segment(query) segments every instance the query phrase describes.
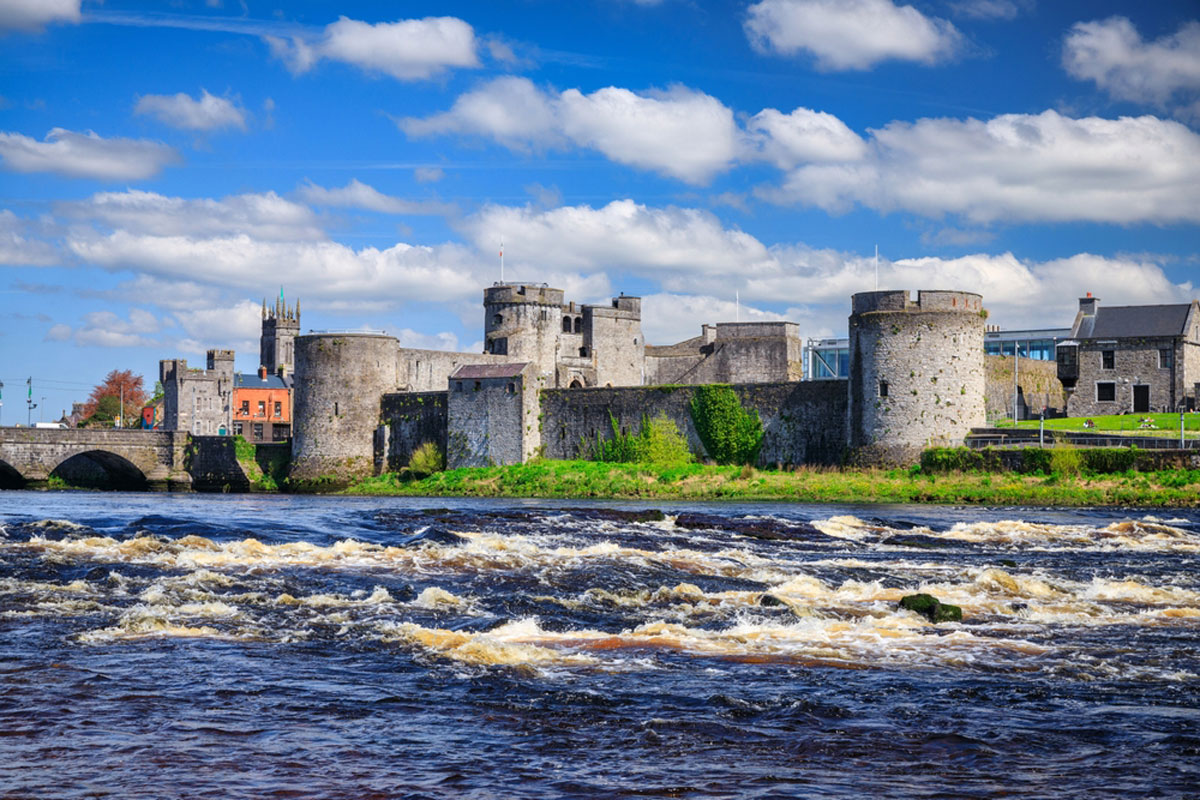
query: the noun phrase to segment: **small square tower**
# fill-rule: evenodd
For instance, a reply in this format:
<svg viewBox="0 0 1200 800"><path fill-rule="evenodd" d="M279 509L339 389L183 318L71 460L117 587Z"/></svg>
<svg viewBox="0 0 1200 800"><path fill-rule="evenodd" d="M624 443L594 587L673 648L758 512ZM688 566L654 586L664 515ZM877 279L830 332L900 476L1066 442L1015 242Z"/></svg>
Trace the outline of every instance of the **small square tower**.
<svg viewBox="0 0 1200 800"><path fill-rule="evenodd" d="M260 341L260 366L264 367L269 374L290 375L294 370L294 340L300 331L300 305L298 299L293 309L288 307L281 291L279 300L275 304L273 309L269 309L264 299L262 313L262 331Z"/></svg>

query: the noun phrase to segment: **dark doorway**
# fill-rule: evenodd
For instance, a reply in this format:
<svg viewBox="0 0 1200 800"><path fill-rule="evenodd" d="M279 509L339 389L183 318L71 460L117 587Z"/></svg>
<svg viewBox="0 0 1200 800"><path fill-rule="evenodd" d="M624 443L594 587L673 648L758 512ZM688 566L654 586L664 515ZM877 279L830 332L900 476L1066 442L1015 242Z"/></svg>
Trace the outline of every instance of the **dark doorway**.
<svg viewBox="0 0 1200 800"><path fill-rule="evenodd" d="M1137 413L1150 412L1150 387L1147 385L1135 385L1133 388L1133 411Z"/></svg>

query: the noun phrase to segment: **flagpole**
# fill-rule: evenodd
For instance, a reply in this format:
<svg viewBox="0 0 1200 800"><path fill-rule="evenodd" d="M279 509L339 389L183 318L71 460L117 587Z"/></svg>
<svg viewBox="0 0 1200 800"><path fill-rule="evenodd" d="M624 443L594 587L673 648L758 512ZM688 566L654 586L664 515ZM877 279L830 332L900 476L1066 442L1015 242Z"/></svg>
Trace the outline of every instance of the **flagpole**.
<svg viewBox="0 0 1200 800"><path fill-rule="evenodd" d="M501 238L500 243L500 249L499 253L500 259L500 283L504 285L504 247L503 238Z"/></svg>

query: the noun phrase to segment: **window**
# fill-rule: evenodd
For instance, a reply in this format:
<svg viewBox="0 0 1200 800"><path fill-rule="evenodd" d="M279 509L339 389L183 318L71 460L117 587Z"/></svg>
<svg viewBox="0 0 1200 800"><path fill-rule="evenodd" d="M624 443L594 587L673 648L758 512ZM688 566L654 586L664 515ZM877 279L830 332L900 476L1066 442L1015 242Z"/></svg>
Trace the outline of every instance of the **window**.
<svg viewBox="0 0 1200 800"><path fill-rule="evenodd" d="M1115 393L1116 384L1113 382L1098 382L1096 385L1096 400L1102 402L1111 402L1116 400Z"/></svg>
<svg viewBox="0 0 1200 800"><path fill-rule="evenodd" d="M278 417L282 416L282 406L281 401L274 401L274 416Z"/></svg>
<svg viewBox="0 0 1200 800"><path fill-rule="evenodd" d="M482 385L480 381L475 381L474 384L474 391L480 391L482 387Z"/></svg>
<svg viewBox="0 0 1200 800"><path fill-rule="evenodd" d="M253 436L254 440L259 441L263 440L263 423L253 423Z"/></svg>
<svg viewBox="0 0 1200 800"><path fill-rule="evenodd" d="M888 397L889 393L889 384L885 381L880 381L879 386L879 395L882 399Z"/></svg>
<svg viewBox="0 0 1200 800"><path fill-rule="evenodd" d="M1073 368L1076 367L1078 354L1076 346L1064 346L1057 347L1056 357L1060 366Z"/></svg>
<svg viewBox="0 0 1200 800"><path fill-rule="evenodd" d="M571 333L572 329L571 318L564 315L562 323L562 332L567 333Z"/></svg>
<svg viewBox="0 0 1200 800"><path fill-rule="evenodd" d="M243 423L239 421L233 423L233 427L234 435L240 436L243 435Z"/></svg>
<svg viewBox="0 0 1200 800"><path fill-rule="evenodd" d="M265 401L261 400L257 402L257 416L266 416L266 405Z"/></svg>
<svg viewBox="0 0 1200 800"><path fill-rule="evenodd" d="M515 383L509 382L507 385L507 391L509 394L513 394L516 392L516 388Z"/></svg>
<svg viewBox="0 0 1200 800"><path fill-rule="evenodd" d="M576 317L574 323L574 333L582 333L583 326L581 317Z"/></svg>
<svg viewBox="0 0 1200 800"><path fill-rule="evenodd" d="M1111 350L1101 350L1102 362L1102 369L1111 370L1115 368L1115 351Z"/></svg>
<svg viewBox="0 0 1200 800"><path fill-rule="evenodd" d="M463 385L461 381L456 381L455 384L455 391L458 392L462 392L463 390Z"/></svg>
<svg viewBox="0 0 1200 800"><path fill-rule="evenodd" d="M1158 350L1159 356L1159 369L1170 369L1173 365L1173 351L1169 348L1162 348Z"/></svg>
<svg viewBox="0 0 1200 800"><path fill-rule="evenodd" d="M492 320L493 326L498 327L502 325L503 319L501 314L498 313L493 316Z"/></svg>
<svg viewBox="0 0 1200 800"><path fill-rule="evenodd" d="M250 412L249 404L249 400L243 400L241 403L241 408L240 413L245 416L249 416Z"/></svg>
<svg viewBox="0 0 1200 800"><path fill-rule="evenodd" d="M272 431L272 440L276 442L286 441L289 437L290 433L290 428L287 424L281 425L278 424L273 426Z"/></svg>

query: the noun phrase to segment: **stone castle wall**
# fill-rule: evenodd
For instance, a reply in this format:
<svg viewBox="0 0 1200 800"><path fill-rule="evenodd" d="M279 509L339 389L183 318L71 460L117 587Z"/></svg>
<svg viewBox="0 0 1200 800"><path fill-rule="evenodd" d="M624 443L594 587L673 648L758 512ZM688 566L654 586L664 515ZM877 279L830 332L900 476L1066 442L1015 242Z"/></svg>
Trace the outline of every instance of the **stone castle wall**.
<svg viewBox="0 0 1200 800"><path fill-rule="evenodd" d="M856 293L851 301L853 310L849 320L851 371L849 393L849 444L858 461L887 464L912 463L925 446L961 444L971 428L985 425L985 377L983 363L984 314L980 295L962 292L921 291L914 303L906 291Z"/></svg>
<svg viewBox="0 0 1200 800"><path fill-rule="evenodd" d="M696 390L694 386L664 386L555 390L541 392L541 439L545 456L554 459L578 459L587 443L611 436L610 412L624 431L639 431L643 415L653 417L662 411L675 423L687 439L693 453L705 453L691 417L690 404ZM846 440L846 381L832 381L745 384L732 386L745 408L757 410L764 429L764 443L758 460L762 465L837 464L843 458Z"/></svg>
<svg viewBox="0 0 1200 800"><path fill-rule="evenodd" d="M382 399L380 413L383 426L383 441L379 442L376 454L377 471L396 471L408 465L415 450L425 442L433 442L444 454L447 435L447 391L385 394Z"/></svg>
<svg viewBox="0 0 1200 800"><path fill-rule="evenodd" d="M1122 339L1104 343L1090 341L1079 346L1078 353L1078 380L1068 402L1068 416L1079 417L1128 413L1134 410L1133 386L1140 385L1149 386L1149 412L1175 411L1180 400L1188 394L1179 365L1187 344L1178 344L1174 337ZM1098 383L1115 383L1114 399L1110 401L1099 400ZM1172 352L1174 366L1160 367L1159 349L1167 349ZM1113 350L1113 369L1104 369L1102 354L1106 350Z"/></svg>
<svg viewBox="0 0 1200 800"><path fill-rule="evenodd" d="M514 360L508 357L489 354L471 353L405 348L398 348L396 355L399 386L406 391L417 392L444 392L447 387L447 377L459 367L468 364L480 364L507 363Z"/></svg>
<svg viewBox="0 0 1200 800"><path fill-rule="evenodd" d="M1044 407L1049 416L1057 416L1066 412L1066 393L1057 376L1057 362L1039 360L1021 357L1017 370L1018 397L1022 419L1036 418ZM984 359L986 376L985 405L987 420L993 420L1011 417L1014 391L1014 357L988 354Z"/></svg>

